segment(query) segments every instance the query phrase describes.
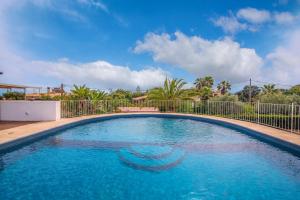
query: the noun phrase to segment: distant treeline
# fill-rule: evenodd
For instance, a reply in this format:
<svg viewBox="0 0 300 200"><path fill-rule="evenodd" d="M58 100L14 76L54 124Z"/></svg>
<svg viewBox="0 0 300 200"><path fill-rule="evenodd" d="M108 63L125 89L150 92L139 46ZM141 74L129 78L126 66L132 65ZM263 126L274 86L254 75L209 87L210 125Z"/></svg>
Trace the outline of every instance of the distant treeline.
<svg viewBox="0 0 300 200"><path fill-rule="evenodd" d="M288 89L278 88L273 84L267 84L262 87L254 85L250 86L248 85L244 86L242 90L235 93L230 93L231 85L229 81L222 81L217 84L217 88L213 90L214 83L214 79L210 76L199 78L197 78L194 83L194 87L185 90L186 82L182 79L170 79L166 78L163 85L160 87L153 88L143 92L138 86L134 92L122 89L118 89L109 93L104 91L91 89L84 85L74 85L74 86L69 93L63 93L62 95L52 96L48 94L42 94L40 97L41 100L127 100L131 101L135 98L140 97L141 100L193 100L197 101L200 100L223 101L234 101L249 102L250 98L252 102L258 101L265 103L287 104L292 103L300 104L300 85L296 85ZM25 99L24 93L16 92L5 92L0 98L0 99L13 100L20 100Z"/></svg>

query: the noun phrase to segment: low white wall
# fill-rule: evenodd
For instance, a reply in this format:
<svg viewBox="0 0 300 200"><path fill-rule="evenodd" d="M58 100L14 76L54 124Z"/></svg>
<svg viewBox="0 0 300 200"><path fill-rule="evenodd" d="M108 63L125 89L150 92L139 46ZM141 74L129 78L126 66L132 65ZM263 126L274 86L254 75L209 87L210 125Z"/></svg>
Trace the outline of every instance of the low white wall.
<svg viewBox="0 0 300 200"><path fill-rule="evenodd" d="M59 120L61 116L60 111L60 101L0 101L0 120L3 121L48 121Z"/></svg>

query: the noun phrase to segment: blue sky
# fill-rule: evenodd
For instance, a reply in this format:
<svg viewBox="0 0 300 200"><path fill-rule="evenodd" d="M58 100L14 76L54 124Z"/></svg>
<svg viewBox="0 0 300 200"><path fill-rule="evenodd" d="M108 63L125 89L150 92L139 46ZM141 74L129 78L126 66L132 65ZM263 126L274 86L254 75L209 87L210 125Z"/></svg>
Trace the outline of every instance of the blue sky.
<svg viewBox="0 0 300 200"><path fill-rule="evenodd" d="M214 76L217 81L228 80L237 88L251 77L256 80L284 84L294 84L299 83L300 68L300 60L297 55L300 49L300 2L296 0L279 0L251 1L221 0L183 1L100 0L1 0L0 5L0 44L0 68L4 73L1 82L48 86L55 86L63 82L69 85L76 84L86 84L91 87L103 89L122 87L128 89L133 89L138 85L145 89L155 86L160 85L165 77L182 78L191 84L196 77L208 75Z"/></svg>

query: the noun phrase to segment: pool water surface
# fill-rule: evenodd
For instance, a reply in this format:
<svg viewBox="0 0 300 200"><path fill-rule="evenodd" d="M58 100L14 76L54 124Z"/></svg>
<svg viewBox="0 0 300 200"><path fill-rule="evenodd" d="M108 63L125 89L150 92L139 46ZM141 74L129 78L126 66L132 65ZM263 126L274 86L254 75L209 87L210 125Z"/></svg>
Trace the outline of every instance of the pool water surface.
<svg viewBox="0 0 300 200"><path fill-rule="evenodd" d="M0 200L21 199L134 199L227 199L247 199L251 200L262 199L274 199L291 200L300 199L300 158L287 152L258 140L238 131L217 125L189 119L148 117L137 117L133 118L121 118L89 123L60 131L54 135L9 152L0 152Z"/></svg>

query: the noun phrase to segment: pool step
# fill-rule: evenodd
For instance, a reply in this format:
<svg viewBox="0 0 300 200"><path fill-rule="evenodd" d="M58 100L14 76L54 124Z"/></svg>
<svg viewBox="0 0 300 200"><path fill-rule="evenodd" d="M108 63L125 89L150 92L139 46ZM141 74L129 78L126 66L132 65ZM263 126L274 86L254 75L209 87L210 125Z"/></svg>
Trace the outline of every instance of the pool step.
<svg viewBox="0 0 300 200"><path fill-rule="evenodd" d="M182 149L169 146L163 146L157 147L159 146L139 145L131 146L127 148L123 148L118 151L118 155L120 160L126 165L135 169L150 171L158 171L167 170L174 167L182 162L185 156L185 151Z"/></svg>

